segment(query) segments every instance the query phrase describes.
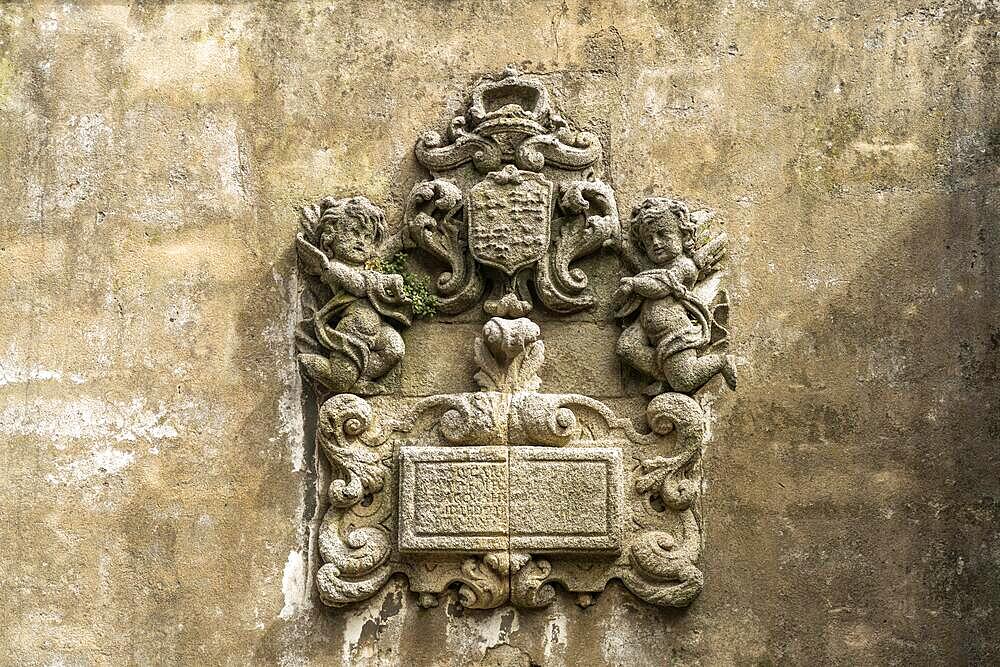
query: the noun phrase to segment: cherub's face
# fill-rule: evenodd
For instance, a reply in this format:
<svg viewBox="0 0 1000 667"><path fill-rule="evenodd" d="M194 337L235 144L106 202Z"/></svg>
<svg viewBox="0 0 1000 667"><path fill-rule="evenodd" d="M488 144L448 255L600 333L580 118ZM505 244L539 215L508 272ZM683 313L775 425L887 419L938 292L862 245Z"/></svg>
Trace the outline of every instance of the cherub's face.
<svg viewBox="0 0 1000 667"><path fill-rule="evenodd" d="M672 216L665 215L641 227L640 236L647 255L654 264L661 265L673 260L683 253L683 239L678 225Z"/></svg>
<svg viewBox="0 0 1000 667"><path fill-rule="evenodd" d="M375 234L371 224L356 216L345 215L331 222L323 231L321 240L324 250L335 258L350 264L358 265L363 264L372 256L374 249Z"/></svg>

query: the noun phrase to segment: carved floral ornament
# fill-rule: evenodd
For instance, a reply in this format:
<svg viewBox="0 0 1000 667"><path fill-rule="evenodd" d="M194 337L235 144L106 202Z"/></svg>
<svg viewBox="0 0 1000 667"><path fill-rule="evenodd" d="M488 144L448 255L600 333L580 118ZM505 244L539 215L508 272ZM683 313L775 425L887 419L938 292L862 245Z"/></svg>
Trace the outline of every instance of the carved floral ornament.
<svg viewBox="0 0 1000 667"><path fill-rule="evenodd" d="M415 155L431 176L411 188L399 236L387 238L385 214L366 198L327 199L304 209L297 245L302 266L311 277L303 296L305 317L299 330L300 363L320 399L316 438L334 473L319 534L318 590L324 603L338 607L373 596L395 573L404 575L422 607L434 606L449 589L468 608L542 607L555 600L557 585L575 594L584 606L614 578L642 599L661 606L687 606L702 590L702 534L697 502L702 489L701 455L707 434L706 417L693 395L716 374L736 388L733 358L715 350L726 343L726 306L717 266L725 252L725 235L699 245L698 225L683 202L657 196L638 203L623 234L613 190L598 177L603 149L595 134L575 130L550 107L548 91L537 78L510 69L476 84L467 110L453 120L445 137L429 131L416 142ZM641 424L621 417L601 401L580 394L544 394L538 372L545 358L540 329L530 318L536 301L556 315L589 309L595 301L584 272L572 263L605 247L617 253L633 275L622 280L614 297L623 328L615 353L648 378L648 403ZM430 290L437 313L459 314L482 306L488 319L473 346L478 391L408 399L386 394L380 380L402 360L406 350L400 332L422 308L408 276L390 259L403 247L441 266Z"/></svg>

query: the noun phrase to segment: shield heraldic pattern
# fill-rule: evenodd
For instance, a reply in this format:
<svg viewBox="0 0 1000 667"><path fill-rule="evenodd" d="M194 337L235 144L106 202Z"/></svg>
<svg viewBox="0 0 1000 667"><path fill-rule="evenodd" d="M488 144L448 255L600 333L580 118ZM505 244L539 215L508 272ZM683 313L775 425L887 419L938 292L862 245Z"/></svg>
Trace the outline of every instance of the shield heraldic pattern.
<svg viewBox="0 0 1000 667"><path fill-rule="evenodd" d="M520 269L535 263L545 255L549 245L554 184L539 173L521 171L509 165L499 172L492 172L469 190L467 202L469 247L472 256L481 263L498 269L511 276Z"/></svg>
<svg viewBox="0 0 1000 667"><path fill-rule="evenodd" d="M477 82L468 107L452 121L446 136L427 131L416 141L415 157L431 176L410 189L398 234L388 236L385 212L365 197L327 198L304 208L296 245L305 280L301 298L304 317L296 333L300 364L318 396L316 444L331 468L324 513L318 528L316 585L326 606L341 607L375 596L394 574L403 576L422 607L434 607L445 597L469 608L545 607L564 589L584 607L614 579L651 605L683 607L702 591L702 456L708 420L695 393L717 375L735 389L733 357L718 351L727 341L728 304L718 268L727 248L724 233L710 239L698 227L712 216L668 197L648 197L634 206L628 228L623 232L613 189L601 180L603 146L594 133L574 129L553 107L542 77L510 69ZM546 358L541 328L529 318L538 299L547 310L548 321L593 307L597 297L579 260L603 250L613 252L628 274L606 298L622 329L611 355L640 375L645 403L643 414L622 416L602 401L585 395L544 393L539 372ZM414 292L412 279L396 273L400 248L418 253L431 278L429 288L437 314L458 315L480 308L492 316L474 336L470 372L478 391L402 397L382 383L404 359L407 345L401 331L426 312L428 292ZM591 355L590 341L580 339L577 354Z"/></svg>

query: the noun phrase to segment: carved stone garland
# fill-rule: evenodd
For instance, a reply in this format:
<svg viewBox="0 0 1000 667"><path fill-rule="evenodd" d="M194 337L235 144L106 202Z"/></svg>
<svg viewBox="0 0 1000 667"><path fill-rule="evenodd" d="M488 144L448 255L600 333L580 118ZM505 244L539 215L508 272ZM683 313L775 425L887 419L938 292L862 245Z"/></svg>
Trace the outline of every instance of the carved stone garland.
<svg viewBox="0 0 1000 667"><path fill-rule="evenodd" d="M584 606L615 577L641 599L662 606L686 606L701 592L701 527L696 505L702 486L701 455L706 435L706 417L692 394L718 373L734 388L736 370L729 356L708 351L725 341L725 302L715 269L725 250L725 236L697 247L697 225L683 202L650 197L634 209L628 237L622 237L613 191L594 175L602 147L594 134L573 131L549 106L547 89L536 79L509 69L499 77L483 79L474 89L467 112L453 120L446 139L429 132L417 142L416 155L434 177L414 186L406 206L401 244L422 250L445 266L434 285L442 313L459 313L475 307L489 288L484 308L491 317L474 343L479 391L407 400L383 396L378 381L402 359L405 350L396 327L409 325L412 310L400 277L373 269L385 234L383 214L365 198L329 199L305 210L298 246L303 266L315 278L304 298L307 315L300 332L302 366L321 396L316 439L334 471L319 537L318 589L325 604L338 607L373 596L393 574L404 574L423 607L436 606L440 595L454 586L461 604L469 608L542 607L556 599L555 583L576 594ZM615 298L625 326L616 353L649 378L649 400L642 425L617 416L608 406L588 396L540 392L544 348L539 327L527 317L535 295L548 310L567 314L593 305L586 275L571 263L603 246L615 248L637 275L623 279Z"/></svg>

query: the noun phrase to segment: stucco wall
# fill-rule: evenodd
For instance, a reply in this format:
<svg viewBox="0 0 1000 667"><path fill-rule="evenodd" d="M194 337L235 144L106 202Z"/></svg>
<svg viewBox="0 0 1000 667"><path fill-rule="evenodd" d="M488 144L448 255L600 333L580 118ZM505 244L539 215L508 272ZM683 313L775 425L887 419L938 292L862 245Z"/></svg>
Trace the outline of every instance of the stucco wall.
<svg viewBox="0 0 1000 667"><path fill-rule="evenodd" d="M1000 555L998 233L998 5L994 2L567 2L552 3L116 4L4 5L0 10L0 503L0 662L7 664L467 664L614 665L705 664L985 664L1000 661ZM419 173L411 149L420 130L444 128L473 81L512 62L543 75L567 117L601 135L622 213L647 194L675 195L711 209L730 237L729 282L733 347L740 359L741 387L734 395L714 384L703 396L715 419L706 465L704 592L688 611L656 611L614 585L585 611L567 597L541 612L420 610L398 581L368 604L336 613L323 608L312 592L307 543L315 500L311 402L294 362L292 332L296 319L295 207L325 195L367 194L397 224L403 199ZM613 396L628 394L615 360L605 292L594 314L542 325L550 352L549 387ZM410 394L430 393L467 377L470 323L437 324L407 332L412 357L397 381ZM607 255L590 262L612 285L618 262ZM596 364L571 361L584 350L603 350Z"/></svg>

